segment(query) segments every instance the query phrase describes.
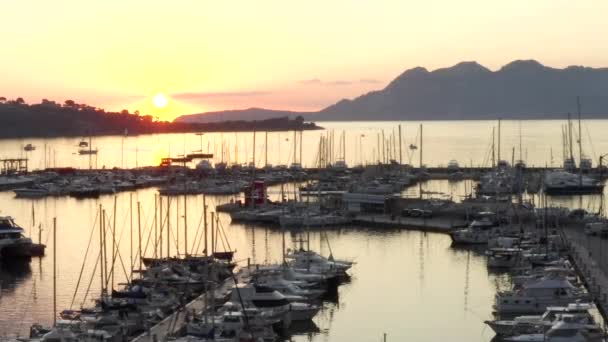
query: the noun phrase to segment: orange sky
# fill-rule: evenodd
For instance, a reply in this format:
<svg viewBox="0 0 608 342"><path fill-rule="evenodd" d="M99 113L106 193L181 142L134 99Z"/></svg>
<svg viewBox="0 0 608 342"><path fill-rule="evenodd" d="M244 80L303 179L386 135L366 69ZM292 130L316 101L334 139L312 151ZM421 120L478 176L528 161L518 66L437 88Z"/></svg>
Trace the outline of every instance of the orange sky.
<svg viewBox="0 0 608 342"><path fill-rule="evenodd" d="M485 0L403 1L313 0L299 2L282 0L236 1L187 0L169 1L108 0L93 2L74 0L20 0L3 2L0 14L1 51L0 68L0 96L13 97L22 96L29 102L39 102L42 97L62 101L68 98L113 110L126 108L170 119L180 114L213 110L243 108L252 106L296 110L317 110L346 97L350 98L384 86L405 69L420 65L432 69L452 65L464 60L476 60L494 70L514 59L536 59L545 64L557 67L571 65L606 66L608 27L605 22L608 1L533 0L489 1ZM167 108L157 109L152 104L151 97L160 92L170 97Z"/></svg>

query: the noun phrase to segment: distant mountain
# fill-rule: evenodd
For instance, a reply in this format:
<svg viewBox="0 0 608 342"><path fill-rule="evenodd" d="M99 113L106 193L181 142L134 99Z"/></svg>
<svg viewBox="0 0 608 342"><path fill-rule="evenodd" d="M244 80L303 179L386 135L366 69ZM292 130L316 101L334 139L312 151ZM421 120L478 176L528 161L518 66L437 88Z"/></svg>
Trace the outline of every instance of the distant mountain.
<svg viewBox="0 0 608 342"><path fill-rule="evenodd" d="M566 112L576 112L576 96L581 96L583 116L587 118L592 117L608 118L608 68L597 69L575 66L559 69L547 67L533 60L519 60L508 64L494 72L474 62L463 62L449 68L440 69L430 72L424 68L418 67L405 71L382 90L368 93L353 100L343 100L320 111L315 120L372 120L487 119L494 119L499 117L513 119L530 119L563 118Z"/></svg>
<svg viewBox="0 0 608 342"><path fill-rule="evenodd" d="M493 72L476 62L462 62L451 67L430 71L421 67L406 70L383 89L371 92L351 100L344 99L318 112L300 112L278 111L255 108L189 115L182 116L176 121L193 122L207 122L233 120L258 120L274 117L303 115L307 120L321 121L340 120L434 120L479 119L541 119L564 118L567 112L576 113L576 95L581 97L582 113L585 118L608 118L608 68L595 68L572 66L562 69L547 67L534 60L516 60Z"/></svg>
<svg viewBox="0 0 608 342"><path fill-rule="evenodd" d="M278 110L274 110L259 108L248 108L250 109L236 110L230 110L183 115L175 119L174 122L193 123L207 123L231 121L243 121L264 120L274 118L287 117L290 119L294 119L298 116L306 116L313 113L305 112L284 111Z"/></svg>

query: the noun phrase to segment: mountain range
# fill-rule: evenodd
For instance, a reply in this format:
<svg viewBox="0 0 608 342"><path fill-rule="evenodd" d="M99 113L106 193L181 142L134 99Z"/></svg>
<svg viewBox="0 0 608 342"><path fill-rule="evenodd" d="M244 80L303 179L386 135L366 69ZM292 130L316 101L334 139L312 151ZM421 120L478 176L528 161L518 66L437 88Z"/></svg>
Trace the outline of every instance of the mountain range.
<svg viewBox="0 0 608 342"><path fill-rule="evenodd" d="M608 68L594 68L579 66L570 66L563 69L548 67L534 60L516 60L494 72L475 62L462 62L450 67L430 71L421 67L406 70L383 89L370 92L353 99L345 99L317 112L300 112L269 110L258 108L186 115L176 119L176 121L201 122L214 118L253 120L278 116L302 116L307 120L323 121L364 120L451 120L474 119L547 119L564 118L568 112L577 113L576 97L580 97L582 115L586 118L608 118Z"/></svg>

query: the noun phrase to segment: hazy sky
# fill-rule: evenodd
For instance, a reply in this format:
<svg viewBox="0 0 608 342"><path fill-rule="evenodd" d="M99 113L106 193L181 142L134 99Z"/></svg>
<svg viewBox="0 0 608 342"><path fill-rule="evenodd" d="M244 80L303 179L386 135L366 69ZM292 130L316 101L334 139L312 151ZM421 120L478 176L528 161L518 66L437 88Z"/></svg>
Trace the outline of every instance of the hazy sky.
<svg viewBox="0 0 608 342"><path fill-rule="evenodd" d="M305 1L271 0L244 1L200 0L147 1L121 0L86 1L78 0L4 0L0 4L0 96L13 97L22 96L29 102L38 102L43 98L61 101L69 99L115 110L126 108L156 115L169 119L179 114L254 106L280 109L317 110L346 97L351 98L368 91L381 88L407 68L422 66L433 69L452 65L464 60L474 60L494 70L514 59L536 59L544 64L556 67L571 65L608 66L608 23L608 1L536 0L486 0L402 1L312 0ZM169 105L161 110L153 108L151 98L160 91L170 97Z"/></svg>

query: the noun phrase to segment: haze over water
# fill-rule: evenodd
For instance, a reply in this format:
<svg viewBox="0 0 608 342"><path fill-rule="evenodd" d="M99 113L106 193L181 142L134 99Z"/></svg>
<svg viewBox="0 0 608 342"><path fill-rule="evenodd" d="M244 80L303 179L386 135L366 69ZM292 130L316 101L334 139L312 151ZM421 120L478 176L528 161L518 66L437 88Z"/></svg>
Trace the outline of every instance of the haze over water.
<svg viewBox="0 0 608 342"><path fill-rule="evenodd" d="M338 303L328 303L314 320L319 332L295 336L293 341L378 341L386 331L389 341L489 341L493 336L482 320L490 318L494 291L508 286L508 276L488 274L484 256L474 251L451 249L449 236L415 231L377 230L361 227L332 229L326 233L335 258L354 259L357 263L351 272L353 280L340 288ZM112 223L114 196L103 196L98 200L78 200L67 197L36 200L14 199L13 192L1 192L0 196L1 214L13 216L37 241L37 229L32 230L32 205L37 223L43 226L42 241L49 244L53 216L58 219L58 309L63 310L70 306L100 203L105 207ZM25 333L34 322L50 323L52 312L52 246L48 246L46 258L32 260L29 267L4 268L0 273L1 287L0 333ZM452 158L463 164L488 165L493 121L440 122L424 122L424 163L431 166L444 165ZM235 258L244 264L249 257L254 262L279 262L281 255L281 234L277 229L231 224L228 215L219 214L232 248L238 250ZM200 148L200 138L192 134L125 137L122 165L134 168L136 147L139 166L154 165L171 150L173 156ZM561 126L566 121L521 121L522 146L528 165L550 165L550 152L553 147L554 165L561 164ZM340 131L346 130L346 163L371 162L377 146L377 134L383 129L387 138L398 122L355 122L351 123L321 123L325 128L334 130L337 157ZM74 155L79 138L2 140L0 146L2 157L16 157L22 154L21 145L32 142L38 149L30 155L32 168L43 167L43 143L55 151L56 164L47 157L47 165L88 168L88 158ZM608 127L606 121L585 121L583 125L584 151L596 161L599 154L608 150L608 139L603 133ZM73 309L79 309L90 282L87 304L99 293L99 275L92 274L97 251L97 234L93 233L93 239ZM129 270L129 201L130 193L119 193L117 197L116 228L123 262ZM269 133L269 162L287 164L293 161L293 132ZM93 145L100 149L98 166L121 166L122 137L93 137ZM137 226L136 202L141 201L143 240L147 242L152 223L155 188L133 191L134 230ZM196 250L194 238L200 225L202 210L202 196L188 196L189 250ZM503 158L510 160L512 147L516 147L515 159L518 159L520 122L506 121L502 123ZM303 139L303 164L311 167L317 153L319 137L327 131L305 131ZM183 254L183 197L178 205L173 198L170 208L173 235ZM456 198L466 193L464 182L434 181L424 184L425 189L450 193ZM239 163L251 160L252 133L238 133ZM415 144L419 123L403 122L404 147ZM311 232L311 247L328 256L329 248L318 232ZM259 133L256 140L256 159L259 167L264 164L264 133ZM203 135L203 151L208 146L220 146L220 133ZM411 154L404 148L404 163L418 164L418 150ZM227 201L232 197L207 197L209 208ZM234 150L234 133L223 133L228 149ZM583 198L583 207L597 206L597 197L587 196ZM118 262L115 283L125 282L124 271ZM566 199L555 202L572 207L580 205L577 200ZM152 256L152 246L148 243L145 256ZM406 193L416 195L416 189L407 189ZM176 248L175 243L170 246L173 254ZM363 154L358 146L360 136ZM276 194L276 187L269 192Z"/></svg>

